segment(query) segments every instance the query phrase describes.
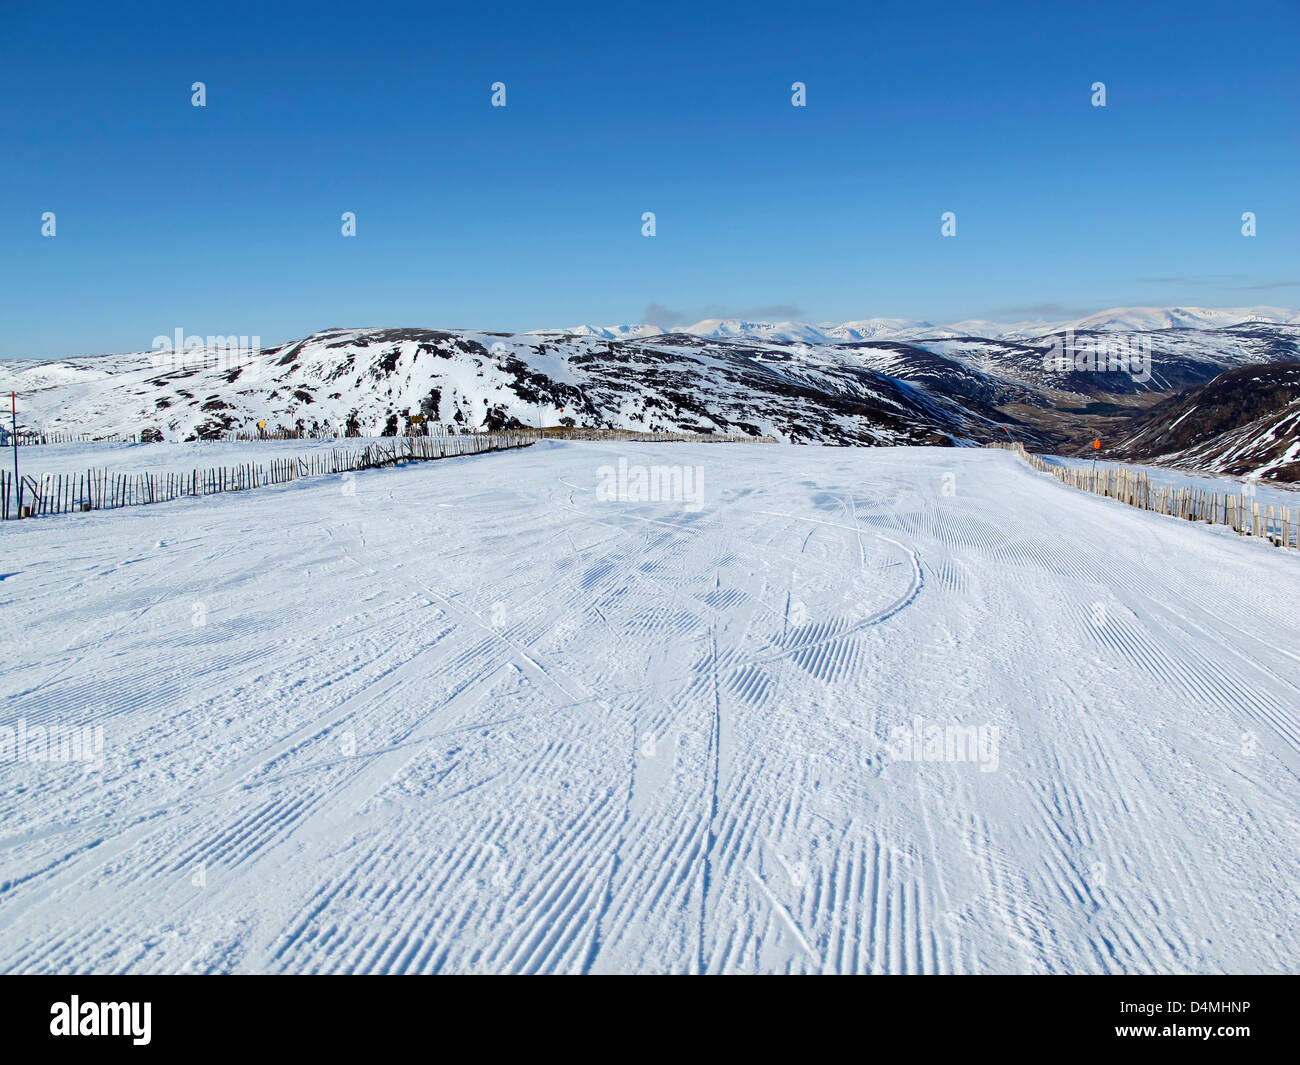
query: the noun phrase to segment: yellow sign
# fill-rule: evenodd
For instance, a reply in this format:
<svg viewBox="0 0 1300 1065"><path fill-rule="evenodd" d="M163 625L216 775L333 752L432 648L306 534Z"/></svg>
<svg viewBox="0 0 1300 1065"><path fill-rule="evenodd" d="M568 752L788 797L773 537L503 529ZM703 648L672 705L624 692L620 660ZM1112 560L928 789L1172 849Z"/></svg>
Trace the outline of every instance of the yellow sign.
<svg viewBox="0 0 1300 1065"><path fill-rule="evenodd" d="M257 426L260 430L264 430L267 424L266 420L258 420Z"/></svg>

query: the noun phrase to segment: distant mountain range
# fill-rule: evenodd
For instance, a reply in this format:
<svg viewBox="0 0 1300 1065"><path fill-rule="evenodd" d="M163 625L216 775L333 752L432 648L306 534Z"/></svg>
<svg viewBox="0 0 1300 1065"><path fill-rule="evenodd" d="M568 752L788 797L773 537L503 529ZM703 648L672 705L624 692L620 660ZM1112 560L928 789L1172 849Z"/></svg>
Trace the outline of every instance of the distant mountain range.
<svg viewBox="0 0 1300 1065"><path fill-rule="evenodd" d="M1011 323L982 320L967 320L945 325L897 318L878 318L838 323L759 322L730 318L710 318L685 327L668 330L647 324L598 327L585 325L561 330L536 330L538 334L555 333L595 336L607 339L641 339L673 332L711 338L747 338L786 342L831 343L889 339L949 338L968 337L1019 339L1040 337L1067 331L1150 331L1172 329L1216 329L1252 322L1279 324L1300 324L1300 312L1270 307L1215 309L1192 307L1129 307L1106 310L1075 320L1050 321L1039 320Z"/></svg>
<svg viewBox="0 0 1300 1065"><path fill-rule="evenodd" d="M1128 308L1049 327L960 323L944 328L886 319L829 326L716 321L669 333L642 326L507 334L431 329L330 329L291 343L248 353L214 349L0 362L0 391L17 390L21 421L27 428L101 435L148 433L166 439L202 438L267 425L311 433L380 435L407 432L413 414L466 431L535 424L762 434L797 443L970 445L1014 438L1039 451L1080 454L1096 436L1104 440L1107 455L1177 462L1237 474L1253 472L1278 480L1300 480L1294 398L1283 364L1300 363L1300 314L1272 309Z"/></svg>

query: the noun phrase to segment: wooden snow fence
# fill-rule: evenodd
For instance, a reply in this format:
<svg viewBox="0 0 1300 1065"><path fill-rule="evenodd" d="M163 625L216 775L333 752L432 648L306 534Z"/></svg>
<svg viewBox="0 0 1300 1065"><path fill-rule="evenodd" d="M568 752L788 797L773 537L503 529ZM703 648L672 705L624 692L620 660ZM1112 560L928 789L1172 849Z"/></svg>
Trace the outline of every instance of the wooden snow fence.
<svg viewBox="0 0 1300 1065"><path fill-rule="evenodd" d="M360 450L339 449L317 451L307 456L171 473L115 473L107 469L68 474L44 474L39 477L23 476L17 492L13 474L0 472L0 521L24 517L39 517L165 502L187 497L248 490L292 481L300 478L344 473L444 458L515 449L532 445L534 439L526 434L505 432L457 436L397 437L369 444Z"/></svg>
<svg viewBox="0 0 1300 1065"><path fill-rule="evenodd" d="M1013 451L1037 470L1048 473L1071 487L1108 497L1138 508L1187 520L1228 526L1240 535L1260 538L1281 547L1300 547L1300 509L1276 504L1261 504L1249 490L1236 494L1213 492L1186 486L1159 486L1143 471L1121 466L1096 468L1055 465L1027 451L1022 444L993 443L986 446Z"/></svg>
<svg viewBox="0 0 1300 1065"><path fill-rule="evenodd" d="M514 449L545 439L657 442L738 443L776 443L773 437L715 433L649 432L575 427L527 428L495 432L451 434L439 425L428 435L377 437L360 449L319 450L305 456L164 474L120 474L104 469L71 474L44 474L39 477L23 476L16 492L13 474L0 472L0 521L23 517L39 517L165 502L189 496L204 496L283 483L303 477L345 473L420 461ZM240 433L228 438L251 441L290 438L281 432L255 436ZM91 439L65 434L57 442L71 442ZM55 442L55 435L45 435L41 442Z"/></svg>

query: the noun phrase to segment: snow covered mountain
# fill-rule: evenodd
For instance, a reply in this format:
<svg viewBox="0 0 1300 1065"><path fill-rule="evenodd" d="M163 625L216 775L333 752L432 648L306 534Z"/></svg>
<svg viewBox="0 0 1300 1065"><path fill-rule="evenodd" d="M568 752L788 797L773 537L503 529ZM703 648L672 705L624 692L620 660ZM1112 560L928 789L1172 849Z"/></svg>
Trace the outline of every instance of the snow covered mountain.
<svg viewBox="0 0 1300 1065"><path fill-rule="evenodd" d="M1265 479L1292 482L1300 481L1300 363L1281 363L1258 366L1246 366L1224 373L1206 385L1171 398L1154 407L1132 435L1120 445L1119 452L1130 458L1235 475L1252 474Z"/></svg>
<svg viewBox="0 0 1300 1065"><path fill-rule="evenodd" d="M282 347L243 355L198 349L162 359L147 354L78 358L56 363L0 363L0 387L19 391L27 426L105 435L153 430L167 439L210 438L266 420L270 427L319 432L378 434L404 432L412 412L468 431L543 423L650 430L721 431L843 443L945 443L997 437L999 415L968 387L963 399L889 374L852 351L805 345L768 345L715 341L679 334L625 341L573 334L506 334L382 329L327 331ZM921 351L924 360L946 360ZM966 372L953 366L954 380Z"/></svg>
<svg viewBox="0 0 1300 1065"><path fill-rule="evenodd" d="M877 318L839 323L816 323L748 321L736 318L708 318L676 331L708 338L743 338L786 342L834 343L873 340L972 337L995 338L1030 338L1070 331L1151 331L1175 329L1221 329L1252 322L1279 324L1300 324L1300 311L1269 307L1216 309L1193 307L1126 307L1108 309L1075 320L1030 320L1011 323L972 319L943 325L898 318ZM653 336L666 332L655 325L625 325L605 327L584 326L546 331L618 339Z"/></svg>
<svg viewBox="0 0 1300 1065"><path fill-rule="evenodd" d="M1056 326L1052 331L1069 328L1076 331L1089 330L1114 330L1147 331L1174 329L1191 329L1200 330L1228 328L1250 323L1300 324L1300 312L1270 307L1259 307L1230 309L1129 307L1107 310Z"/></svg>
<svg viewBox="0 0 1300 1065"><path fill-rule="evenodd" d="M530 335L546 336L555 335L587 336L605 339L631 339L662 335L665 331L658 326L645 324L604 327L583 325L567 329L536 330L530 331Z"/></svg>
<svg viewBox="0 0 1300 1065"><path fill-rule="evenodd" d="M846 323L832 340L775 325L767 338L742 335L756 325L715 323L711 331L736 334L705 337L693 332L608 335L594 329L513 334L419 329L331 329L279 347L250 352L197 349L180 353L91 356L51 362L0 362L0 391L18 391L21 423L30 429L107 435L144 433L170 440L212 438L266 421L269 428L316 434L388 435L406 431L412 414L467 430L562 424L624 429L738 433L843 444L976 444L1013 437L1037 449L1071 453L1099 434L1111 440L1132 435L1135 420L1159 402L1244 365L1300 361L1300 325L1251 320L1221 328L1167 328L1125 332L1098 330L1020 338L932 334L910 339L882 335L917 323ZM1115 352L1141 359L1125 370L1106 364Z"/></svg>

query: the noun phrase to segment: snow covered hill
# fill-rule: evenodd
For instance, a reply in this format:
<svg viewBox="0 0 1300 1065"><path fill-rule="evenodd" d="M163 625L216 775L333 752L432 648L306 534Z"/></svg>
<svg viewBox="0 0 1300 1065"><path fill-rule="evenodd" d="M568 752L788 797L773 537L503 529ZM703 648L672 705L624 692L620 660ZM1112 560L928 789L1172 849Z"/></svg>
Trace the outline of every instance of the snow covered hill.
<svg viewBox="0 0 1300 1065"><path fill-rule="evenodd" d="M587 335L541 334L506 335L426 330L330 330L290 345L233 359L208 349L184 353L181 366L161 365L150 355L90 357L57 363L9 363L0 368L0 387L22 393L24 422L48 431L64 429L101 435L154 429L168 439L212 437L266 420L272 428L371 435L406 431L410 412L468 431L543 423L651 430L720 431L847 443L937 443L998 436L997 413L974 401L965 403L872 368L869 357L812 347L758 346L675 335L632 341L611 341Z"/></svg>
<svg viewBox="0 0 1300 1065"><path fill-rule="evenodd" d="M1223 374L1208 384L1156 406L1127 440L1121 442L1115 453L1128 457L1234 475L1253 474L1261 478L1291 482L1300 481L1300 362L1241 367Z"/></svg>
<svg viewBox="0 0 1300 1065"><path fill-rule="evenodd" d="M1113 308L1072 320L1001 322L971 319L944 325L898 318L879 318L839 323L814 323L748 321L736 318L709 318L676 331L709 338L742 338L788 342L834 343L879 339L915 339L975 336L998 339L1021 339L1039 337L1066 331L1152 331L1172 329L1219 329L1250 323L1300 325L1300 311L1265 306L1248 308L1152 307ZM655 335L665 331L651 325L624 325L609 327L578 326L572 329L552 331L619 339Z"/></svg>
<svg viewBox="0 0 1300 1065"><path fill-rule="evenodd" d="M1122 321L1152 327L1126 332L1097 328L1020 338L934 333L911 339L887 338L889 322L851 322L843 328L756 328L744 322L714 322L706 335L634 329L509 334L427 329L333 329L265 351L196 350L0 364L0 391L17 390L22 427L43 431L193 441L255 431L256 424L326 436L376 436L407 432L412 414L465 431L539 424L771 436L783 441L876 445L966 445L1013 439L1044 453L1078 454L1099 436L1110 444L1133 436L1150 407L1247 364L1300 362L1300 325L1251 320L1216 328L1187 328L1197 317L1175 310L1154 316L1127 315ZM1240 441L1232 447L1232 471L1242 473L1258 452L1263 476L1287 476L1275 459ZM1290 442L1295 429L1286 419L1251 436ZM1208 451L1181 456L1205 469L1227 469ZM1203 320L1234 321L1239 312L1205 312ZM1180 328L1153 328L1179 320Z"/></svg>
<svg viewBox="0 0 1300 1065"><path fill-rule="evenodd" d="M1253 363L1300 360L1300 325L1254 322L1213 329L1169 328L1124 332L1095 330L1016 338L933 334L908 340L864 336L889 331L878 323L848 323L833 340L782 327L756 339L747 324L716 323L709 338L692 333L583 330L511 334L419 329L332 329L274 349L238 353L204 348L173 353L82 357L54 362L0 362L0 391L17 390L23 426L47 432L159 435L168 440L211 438L257 426L315 433L378 435L405 432L412 413L468 431L537 424L768 435L787 441L856 444L963 444L1015 438L1038 450L1071 451L1102 432L1111 440L1121 432L1104 419L1132 419L1160 398L1204 384L1229 369ZM1116 348L1142 354L1141 372L1106 364Z"/></svg>
<svg viewBox="0 0 1300 1065"><path fill-rule="evenodd" d="M1281 549L1072 490L1002 450L545 443L517 452L47 521L5 522L0 608L0 780L0 970L7 972L927 972L1132 973L1295 972L1300 945L1294 902L1300 871L1300 663L1295 646L1300 565ZM701 470L699 506L601 499L601 471L620 463ZM50 736L90 729L83 762L46 757ZM28 757L12 757L21 721Z"/></svg>
<svg viewBox="0 0 1300 1065"><path fill-rule="evenodd" d="M1129 307L1111 309L1069 322L1059 324L1046 331L1054 332L1068 328L1076 331L1091 330L1115 330L1148 331L1174 329L1221 329L1255 323L1300 324L1300 312L1271 307L1215 309L1194 307L1184 308Z"/></svg>

